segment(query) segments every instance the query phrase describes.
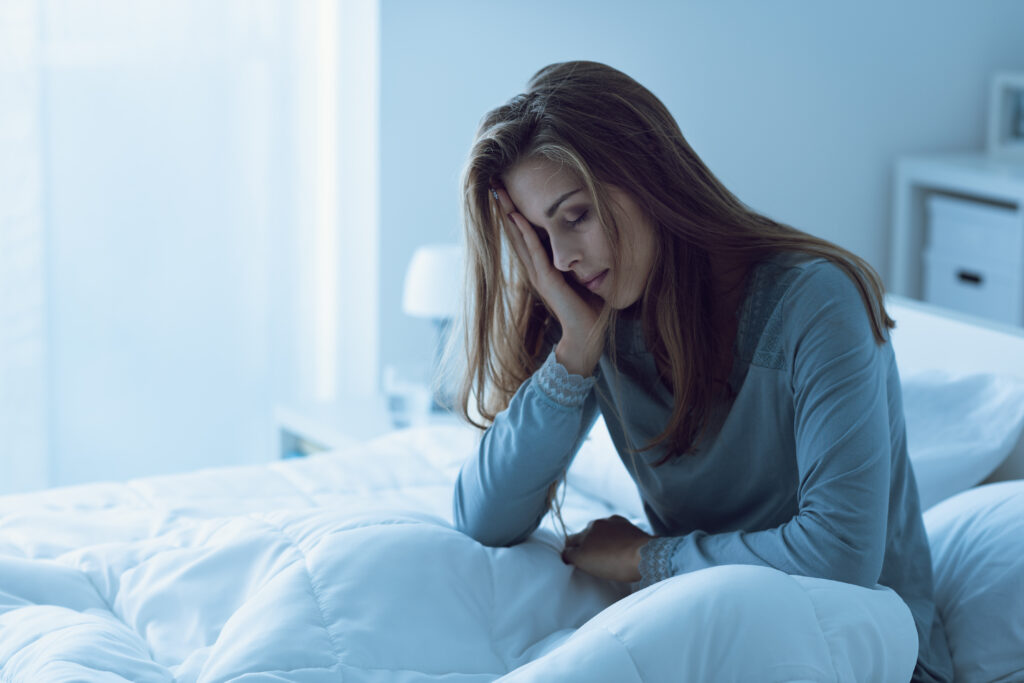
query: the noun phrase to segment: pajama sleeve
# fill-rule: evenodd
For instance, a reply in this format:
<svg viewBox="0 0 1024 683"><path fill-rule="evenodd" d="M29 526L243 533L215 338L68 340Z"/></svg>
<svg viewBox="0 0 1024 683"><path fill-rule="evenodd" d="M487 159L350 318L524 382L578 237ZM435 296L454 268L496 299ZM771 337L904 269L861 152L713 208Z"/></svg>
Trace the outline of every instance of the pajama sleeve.
<svg viewBox="0 0 1024 683"><path fill-rule="evenodd" d="M463 464L455 485L453 511L455 526L481 543L491 546L508 546L524 541L539 525L544 515L548 489L565 471L595 421L598 411L594 389L596 377L585 378L570 374L555 358L552 350L541 368L519 388L506 409L497 415L494 422L483 434L474 455Z"/></svg>
<svg viewBox="0 0 1024 683"><path fill-rule="evenodd" d="M877 584L883 564L890 490L891 448L887 384L891 348L875 340L864 304L852 280L834 265L824 264L810 267L796 279L780 303L778 331L786 363L779 381L787 381L792 391L793 439L798 476L796 515L778 527L764 530L709 533L698 530L677 537L660 537L648 543L641 553L641 587L677 574L723 564L748 564L770 566L790 574L824 578L866 586Z"/></svg>

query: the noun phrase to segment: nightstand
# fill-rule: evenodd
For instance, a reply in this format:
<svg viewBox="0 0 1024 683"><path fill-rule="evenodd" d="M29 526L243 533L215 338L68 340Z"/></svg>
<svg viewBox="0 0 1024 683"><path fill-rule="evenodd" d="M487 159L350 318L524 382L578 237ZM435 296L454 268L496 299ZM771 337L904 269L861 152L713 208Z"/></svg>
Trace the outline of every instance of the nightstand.
<svg viewBox="0 0 1024 683"><path fill-rule="evenodd" d="M343 402L293 402L277 404L274 409L274 430L277 440L276 451L280 458L300 457L319 452L343 449L385 433L391 430L391 423L383 397L359 401Z"/></svg>
<svg viewBox="0 0 1024 683"><path fill-rule="evenodd" d="M997 159L981 154L906 157L897 162L894 198L889 289L894 293L1016 325L1024 325L1024 161Z"/></svg>

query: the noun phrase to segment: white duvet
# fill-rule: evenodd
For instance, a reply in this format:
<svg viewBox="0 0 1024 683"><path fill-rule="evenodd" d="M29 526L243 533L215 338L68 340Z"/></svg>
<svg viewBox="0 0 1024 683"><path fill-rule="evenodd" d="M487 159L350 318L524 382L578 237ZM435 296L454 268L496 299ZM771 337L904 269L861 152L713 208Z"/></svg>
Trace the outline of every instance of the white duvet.
<svg viewBox="0 0 1024 683"><path fill-rule="evenodd" d="M254 467L224 469L117 484L99 484L0 498L0 681L493 681L814 681L907 681L916 660L917 640L910 612L893 592L788 575L763 567L727 566L683 575L629 595L626 586L594 579L560 562L560 540L547 523L530 541L512 548L485 548L450 527L451 490L458 467L473 447L473 433L459 428L436 428L396 433L345 452ZM606 501L570 486L563 514L571 530L616 511L635 518L635 510L611 508Z"/></svg>

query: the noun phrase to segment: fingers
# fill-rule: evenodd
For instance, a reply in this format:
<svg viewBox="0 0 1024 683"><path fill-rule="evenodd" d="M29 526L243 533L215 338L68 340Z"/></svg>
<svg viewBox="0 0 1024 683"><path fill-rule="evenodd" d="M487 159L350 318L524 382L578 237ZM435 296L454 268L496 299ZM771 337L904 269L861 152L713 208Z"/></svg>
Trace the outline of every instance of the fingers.
<svg viewBox="0 0 1024 683"><path fill-rule="evenodd" d="M580 550L580 546L567 546L563 550L561 554L561 558L564 564L570 565L575 564L576 558Z"/></svg>
<svg viewBox="0 0 1024 683"><path fill-rule="evenodd" d="M527 276L534 287L543 298L550 284L551 272L555 269L548 253L538 236L536 229L516 210L505 190L494 190L494 194L498 199L499 208L505 213L503 223L507 237L513 249L526 270Z"/></svg>
<svg viewBox="0 0 1024 683"><path fill-rule="evenodd" d="M512 223L516 230L511 231L519 243L526 245L528 253L533 260L539 256L543 258L544 264L548 262L547 252L543 247L535 229L516 208L506 190L502 189L492 189L493 193L505 218Z"/></svg>
<svg viewBox="0 0 1024 683"><path fill-rule="evenodd" d="M498 200L498 204L504 218L506 226L511 226L513 235L517 237L522 237L524 232L524 228L533 228L525 220L512 203L510 198L505 190L496 190L494 193Z"/></svg>
<svg viewBox="0 0 1024 683"><path fill-rule="evenodd" d="M495 198L496 199L503 214L507 216L516 210L516 209L505 189L501 188L492 188L492 193Z"/></svg>
<svg viewBox="0 0 1024 683"><path fill-rule="evenodd" d="M509 214L505 219L504 224L506 228L506 234L515 252L528 270L531 279L534 279L536 269L533 257L531 253L530 248L525 239L522 228L517 224L514 216L517 214Z"/></svg>
<svg viewBox="0 0 1024 683"><path fill-rule="evenodd" d="M580 553L590 534L594 534L599 538L610 533L615 533L614 527L625 525L632 528L632 523L622 516L617 514L610 517L592 520L583 531L567 536L561 556L563 561L567 564L575 564L575 559Z"/></svg>
<svg viewBox="0 0 1024 683"><path fill-rule="evenodd" d="M572 278L558 269L553 260L553 253L542 240L544 233L543 228L535 228L517 209L505 188L492 188L493 210L501 212L500 225L523 270L521 272L534 292L546 304L562 325L563 333L568 329L575 329L577 338L586 339L597 317L600 307L600 298L576 284Z"/></svg>
<svg viewBox="0 0 1024 683"><path fill-rule="evenodd" d="M574 564L574 560L582 544L582 539L585 532L582 532L570 535L566 539L565 547L560 555L564 564Z"/></svg>
<svg viewBox="0 0 1024 683"><path fill-rule="evenodd" d="M548 263L547 253L542 244L535 228L526 218L511 205L511 201L507 194L503 189L498 192L499 197L504 197L504 201L503 206L511 206L511 209L505 213L508 220L510 220L517 229L518 234L527 246L531 257L534 258L540 257L544 259L544 263Z"/></svg>
<svg viewBox="0 0 1024 683"><path fill-rule="evenodd" d="M554 269L554 265L548 252L543 245L536 229L518 212L513 212L509 216L514 223L522 240L525 245L533 266L538 271L545 269Z"/></svg>
<svg viewBox="0 0 1024 683"><path fill-rule="evenodd" d="M491 192L497 204L502 216L501 223L505 229L506 235L514 251L524 266L531 281L535 281L535 270L532 256L529 247L524 239L522 228L516 221L515 217L517 213L515 207L507 193L504 189L492 188Z"/></svg>

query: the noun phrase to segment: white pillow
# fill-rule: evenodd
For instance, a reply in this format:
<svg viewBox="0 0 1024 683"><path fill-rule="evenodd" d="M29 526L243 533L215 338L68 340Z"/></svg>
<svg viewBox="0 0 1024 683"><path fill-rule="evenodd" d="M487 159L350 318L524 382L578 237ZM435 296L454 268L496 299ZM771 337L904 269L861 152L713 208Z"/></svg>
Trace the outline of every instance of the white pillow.
<svg viewBox="0 0 1024 683"><path fill-rule="evenodd" d="M987 485L961 493L927 511L924 518L930 542L935 582L935 595L952 653L956 680L960 683L1024 680L1024 479Z"/></svg>
<svg viewBox="0 0 1024 683"><path fill-rule="evenodd" d="M934 504L981 482L999 466L1016 444L1024 427L1024 382L1011 377L982 374L956 377L943 373L932 371L909 376L901 381L909 451L921 497L922 509L927 509Z"/></svg>

